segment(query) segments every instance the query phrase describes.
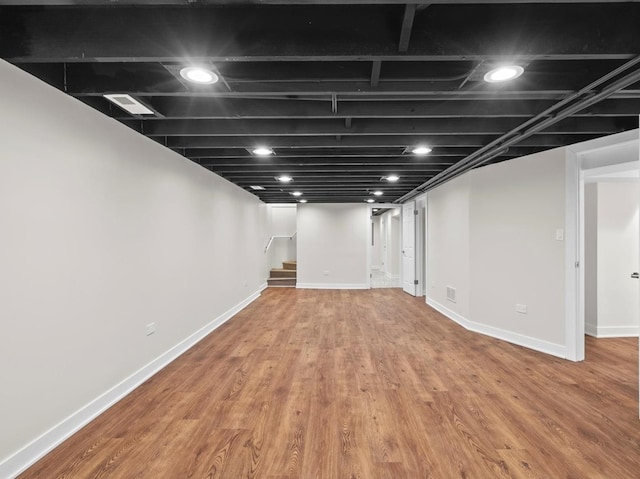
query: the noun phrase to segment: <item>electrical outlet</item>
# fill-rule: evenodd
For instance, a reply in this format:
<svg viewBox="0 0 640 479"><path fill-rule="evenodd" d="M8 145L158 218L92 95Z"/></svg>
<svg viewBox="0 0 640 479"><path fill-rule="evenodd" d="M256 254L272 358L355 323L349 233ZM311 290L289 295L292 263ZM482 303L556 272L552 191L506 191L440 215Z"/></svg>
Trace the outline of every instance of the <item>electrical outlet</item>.
<svg viewBox="0 0 640 479"><path fill-rule="evenodd" d="M527 306L522 304L516 304L515 311L516 309L516 312L524 314L527 314Z"/></svg>
<svg viewBox="0 0 640 479"><path fill-rule="evenodd" d="M329 274L329 271L323 271L323 275L326 276L330 275Z"/></svg>
<svg viewBox="0 0 640 479"><path fill-rule="evenodd" d="M156 330L156 323L154 322L150 323L148 323L145 327L145 331L147 336L154 334Z"/></svg>
<svg viewBox="0 0 640 479"><path fill-rule="evenodd" d="M564 239L564 230L562 229L556 229L556 234L555 239L558 241L563 241Z"/></svg>

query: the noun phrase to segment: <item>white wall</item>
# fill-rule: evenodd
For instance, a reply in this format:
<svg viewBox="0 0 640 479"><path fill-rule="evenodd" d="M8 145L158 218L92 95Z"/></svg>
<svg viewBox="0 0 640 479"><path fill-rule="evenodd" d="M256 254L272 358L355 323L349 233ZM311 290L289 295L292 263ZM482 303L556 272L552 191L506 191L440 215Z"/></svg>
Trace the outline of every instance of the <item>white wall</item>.
<svg viewBox="0 0 640 479"><path fill-rule="evenodd" d="M401 237L400 208L393 208L381 215L381 234L383 238L382 244L383 252L383 270L387 277L395 279L400 278L400 265Z"/></svg>
<svg viewBox="0 0 640 479"><path fill-rule="evenodd" d="M543 341L559 347L565 344L564 318L565 314L565 242L556 240L556 231L565 229L565 155L563 149L556 149L475 170L471 176L470 223L471 320L538 341ZM516 304L526 305L528 314L516 313Z"/></svg>
<svg viewBox="0 0 640 479"><path fill-rule="evenodd" d="M254 196L0 60L0 136L0 378L0 477L9 477L99 411L177 353L187 338L199 338L260 292L265 273L263 249L267 238L264 205ZM145 324L155 322L156 334L145 335Z"/></svg>
<svg viewBox="0 0 640 479"><path fill-rule="evenodd" d="M597 274L598 270L597 266L598 256L597 252L598 248L598 187L597 183L585 184L584 191L584 258L585 296L585 330L587 334L597 336L597 315L598 281Z"/></svg>
<svg viewBox="0 0 640 479"><path fill-rule="evenodd" d="M638 271L639 220L638 215L640 192L640 184L635 180L625 181L600 181L594 184L585 184L585 216L595 216L595 232L588 229L585 223L585 245L595 244L595 258L590 258L591 271L585 271L585 317L588 333L600 337L637 336L640 316L640 296L638 280L630 278L630 273ZM588 288L595 278L597 300L592 300L593 292ZM588 200L595 195L595 205L589 205Z"/></svg>
<svg viewBox="0 0 640 479"><path fill-rule="evenodd" d="M438 304L462 318L469 318L470 286L469 229L469 209L470 175L463 175L428 193L427 221L428 225L427 246L428 280L427 299ZM447 287L455 288L456 292L456 302L448 301L446 291Z"/></svg>
<svg viewBox="0 0 640 479"><path fill-rule="evenodd" d="M297 287L302 288L369 288L367 248L370 208L364 204L307 204L298 205L297 222L298 226L298 258Z"/></svg>
<svg viewBox="0 0 640 479"><path fill-rule="evenodd" d="M468 328L540 350L562 356L565 342L564 319L565 297L564 276L565 242L555 240L557 230L565 228L565 156L562 148L476 169L428 193L428 302ZM446 286L456 288L456 303L447 299ZM516 304L526 305L527 314L516 313Z"/></svg>

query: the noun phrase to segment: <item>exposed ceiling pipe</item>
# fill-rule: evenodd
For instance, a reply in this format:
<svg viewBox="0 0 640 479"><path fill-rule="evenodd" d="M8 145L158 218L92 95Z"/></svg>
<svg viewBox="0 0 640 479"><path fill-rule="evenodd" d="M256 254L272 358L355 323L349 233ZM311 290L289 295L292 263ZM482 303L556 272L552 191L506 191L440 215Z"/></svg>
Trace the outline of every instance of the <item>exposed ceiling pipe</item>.
<svg viewBox="0 0 640 479"><path fill-rule="evenodd" d="M621 89L640 80L640 69L605 88L600 93L591 96L571 106L525 131L515 137L504 142L501 146L511 146L554 124L571 115L600 101ZM464 169L453 172L443 179L434 184L430 185L430 189L440 185L469 170L478 167L503 153L501 149L500 152L490 152L481 158L477 158L466 164Z"/></svg>
<svg viewBox="0 0 640 479"><path fill-rule="evenodd" d="M640 81L640 70L637 70L613 83L595 95L592 91L602 84L626 71L640 62L640 55L633 59L533 117L522 124L476 151L467 157L394 201L400 203L438 186L471 169L489 161L499 155L495 150L499 148L509 147L573 114L598 102L618 91ZM589 95L566 109L556 112L560 108L585 95ZM528 130L521 131L537 122L539 122Z"/></svg>

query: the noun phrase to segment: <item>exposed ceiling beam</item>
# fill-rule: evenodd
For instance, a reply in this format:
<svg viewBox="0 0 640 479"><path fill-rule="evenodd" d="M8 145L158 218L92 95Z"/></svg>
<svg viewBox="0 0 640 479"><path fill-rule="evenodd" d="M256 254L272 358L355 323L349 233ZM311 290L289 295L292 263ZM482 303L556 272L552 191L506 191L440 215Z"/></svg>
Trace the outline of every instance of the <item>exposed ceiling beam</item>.
<svg viewBox="0 0 640 479"><path fill-rule="evenodd" d="M48 62L105 62L210 60L219 61L278 61L303 59L307 61L330 60L399 59L396 37L388 19L399 14L395 5L328 5L314 8L313 22L309 22L309 10L280 6L233 6L207 9L173 7L45 8L38 10L0 9L1 29L0 56L13 62L35 61ZM533 13L529 5L466 5L450 8L446 5L430 8L429 14L413 21L411 57L427 59L493 59L501 56L534 59L561 57L572 58L608 58L640 52L640 36L636 34L640 18L640 6L636 3L583 4L578 10L567 4L537 4L535 12L541 22L519 22L522 17ZM452 42L452 36L457 30L461 14L473 17L478 28L469 28ZM499 16L502 29L489 29L483 26L494 23ZM352 18L367 18L366 22L352 23Z"/></svg>
<svg viewBox="0 0 640 479"><path fill-rule="evenodd" d="M370 118L451 118L474 117L490 118L497 117L530 117L548 108L555 102L551 100L526 100L514 102L508 100L476 101L461 100L444 102L437 100L409 101L342 101L337 114L332 114L329 101L311 101L216 98L201 98L197 100L182 98L146 97L146 101L166 119L255 119ZM637 116L640 111L640 99L616 99L604 101L585 110L581 115L586 116ZM111 110L111 115L120 119L130 119L129 115L118 109L109 109L106 100L101 98L91 99L84 98L85 102L98 109Z"/></svg>
<svg viewBox="0 0 640 479"><path fill-rule="evenodd" d="M242 4L255 5L342 5L346 4L361 5L377 4L382 5L400 5L405 4L407 0L83 0L1 0L0 3L4 5L33 5L56 6L71 6L80 4L103 5L190 5L194 6L207 5L238 5ZM418 5L441 4L445 5L466 4L528 4L547 3L551 0L414 0L413 3ZM604 0L553 0L555 3L564 4L581 3L600 3ZM607 0L612 3L640 2L640 0Z"/></svg>
<svg viewBox="0 0 640 479"><path fill-rule="evenodd" d="M423 141L434 147L450 146L454 147L467 146L481 147L496 138L496 136L468 135L433 135L425 134L421 136L408 136L404 135L392 136L346 136L340 140L330 137L280 137L276 136L268 137L261 136L251 137L214 136L204 137L170 137L165 140L164 136L158 138L159 142L171 148L250 148L263 143L273 148L333 148L388 147L392 146L405 147L412 145L419 141ZM562 146L592 139L601 135L537 135L522 142L517 146L526 146L545 147L549 148Z"/></svg>
<svg viewBox="0 0 640 479"><path fill-rule="evenodd" d="M375 135L408 135L421 136L425 134L436 135L499 135L516 127L522 122L516 118L495 118L490 122L469 118L450 118L444 119L416 118L414 119L361 119L351 124L349 129L341 119L259 120L163 120L144 121L139 131L148 136L298 136ZM600 134L631 129L637 126L637 117L614 118L602 117L584 117L567 119L545 130L545 134ZM139 120L123 121L134 129L138 128Z"/></svg>
<svg viewBox="0 0 640 479"><path fill-rule="evenodd" d="M379 84L381 71L381 66L382 62L379 60L374 60L372 63L372 69L371 73L370 86L373 88L377 88Z"/></svg>
<svg viewBox="0 0 640 479"><path fill-rule="evenodd" d="M398 48L399 53L406 53L408 50L411 34L413 26L416 9L416 3L412 3L405 6L405 7Z"/></svg>
<svg viewBox="0 0 640 479"><path fill-rule="evenodd" d="M397 159L403 156L400 148L396 147L386 151L382 148L360 149L356 152L346 149L316 150L302 149L278 150L276 159L295 159L301 161L362 159L370 161ZM195 149L177 149L176 151L184 156L194 159L205 158L251 160L256 158L243 149L197 148ZM435 150L429 157L464 157L474 152L474 147L449 147ZM509 149L508 156L524 156L538 151L535 147L514 147Z"/></svg>

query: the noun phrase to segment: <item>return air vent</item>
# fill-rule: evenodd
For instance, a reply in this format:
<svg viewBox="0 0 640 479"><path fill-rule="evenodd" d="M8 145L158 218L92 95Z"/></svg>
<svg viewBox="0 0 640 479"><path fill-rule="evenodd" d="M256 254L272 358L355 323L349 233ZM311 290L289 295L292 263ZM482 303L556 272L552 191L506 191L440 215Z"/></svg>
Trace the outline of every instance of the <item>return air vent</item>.
<svg viewBox="0 0 640 479"><path fill-rule="evenodd" d="M135 115L154 115L155 113L147 107L131 96L127 94L105 94L104 97L119 107L128 112Z"/></svg>
<svg viewBox="0 0 640 479"><path fill-rule="evenodd" d="M455 303L456 303L456 289L452 287L448 286L446 288L446 292L447 300L452 302Z"/></svg>

